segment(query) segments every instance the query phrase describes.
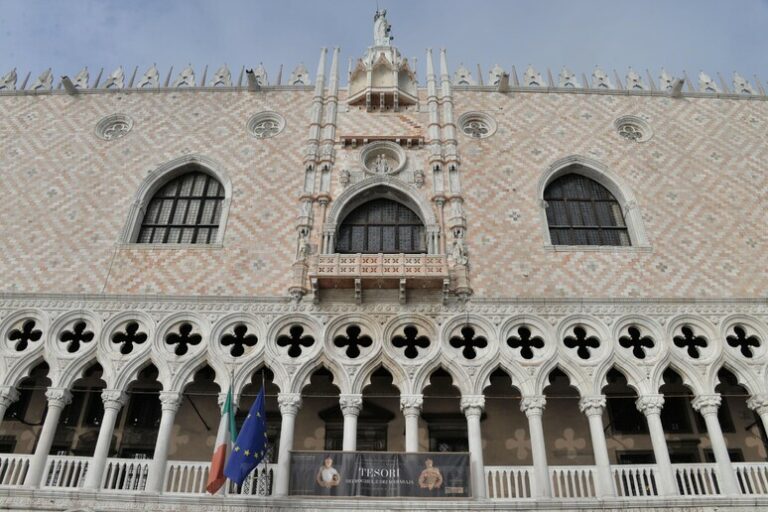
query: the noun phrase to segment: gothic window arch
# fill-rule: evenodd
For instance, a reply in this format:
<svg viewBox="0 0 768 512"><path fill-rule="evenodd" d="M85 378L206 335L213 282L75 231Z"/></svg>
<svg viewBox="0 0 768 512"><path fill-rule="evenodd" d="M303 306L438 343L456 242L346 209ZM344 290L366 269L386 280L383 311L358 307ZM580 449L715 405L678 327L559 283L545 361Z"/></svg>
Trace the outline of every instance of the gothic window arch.
<svg viewBox="0 0 768 512"><path fill-rule="evenodd" d="M366 253L370 254L381 253L427 253L425 226L419 216L408 206L389 198L376 198L361 204L347 214L339 227L336 239L336 253Z"/></svg>
<svg viewBox="0 0 768 512"><path fill-rule="evenodd" d="M599 163L583 157L571 156L558 161L548 169L539 182L539 197L542 203L542 218L545 223L547 244L552 247L615 248L649 248L637 202L632 192L621 179Z"/></svg>
<svg viewBox="0 0 768 512"><path fill-rule="evenodd" d="M231 183L227 175L212 161L204 156L188 155L164 164L149 174L142 184L130 209L125 227L121 236L121 242L130 244L217 245L222 243L231 196Z"/></svg>

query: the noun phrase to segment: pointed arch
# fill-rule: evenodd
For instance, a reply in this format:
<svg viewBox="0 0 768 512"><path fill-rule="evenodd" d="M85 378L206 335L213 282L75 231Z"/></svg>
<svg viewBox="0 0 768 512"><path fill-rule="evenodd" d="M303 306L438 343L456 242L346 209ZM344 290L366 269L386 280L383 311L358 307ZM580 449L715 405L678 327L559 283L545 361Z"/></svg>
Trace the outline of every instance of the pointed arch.
<svg viewBox="0 0 768 512"><path fill-rule="evenodd" d="M606 166L597 160L579 155L571 155L560 159L551 164L541 175L538 183L537 194L541 207L542 225L545 231L543 234L546 245L553 245L549 229L546 210L547 204L544 198L547 187L554 181L568 174L577 174L593 180L606 189L619 203L627 229L632 247L650 247L646 234L638 203L634 193L624 180Z"/></svg>
<svg viewBox="0 0 768 512"><path fill-rule="evenodd" d="M146 213L149 203L155 194L167 183L177 177L188 172L193 168L211 176L218 181L224 190L224 198L221 204L221 212L218 223L218 229L215 241L210 242L214 244L222 244L232 195L232 185L229 175L219 163L207 156L196 154L190 154L179 157L163 164L149 173L140 185L129 209L125 225L121 233L119 241L125 244L136 243L143 219Z"/></svg>
<svg viewBox="0 0 768 512"><path fill-rule="evenodd" d="M262 368L266 368L272 372L273 376L272 382L279 388L281 392L287 392L291 391L290 379L283 366L276 361L268 362L262 353L258 358L250 358L247 362L236 369L233 378L232 386L234 395L238 395L251 381L253 374Z"/></svg>
<svg viewBox="0 0 768 512"><path fill-rule="evenodd" d="M351 389L353 393L362 393L364 388L371 384L371 377L378 369L382 368L388 371L392 375L393 379L392 385L399 390L401 395L411 394L411 386L407 376L400 366L394 361L385 355L369 361L359 369L352 383Z"/></svg>
<svg viewBox="0 0 768 512"><path fill-rule="evenodd" d="M154 365L158 371L157 382L161 384L163 390L167 391L171 390L171 383L172 379L168 370L167 366L160 361L156 360L149 354L143 357L135 359L122 368L114 384L114 389L122 391L126 391L130 384L137 379L140 373L150 365Z"/></svg>
<svg viewBox="0 0 768 512"><path fill-rule="evenodd" d="M720 382L719 375L720 370L725 369L734 375L741 386L751 395L762 393L766 391L766 386L761 384L759 377L748 366L734 360L725 359L717 364L711 366L712 372L706 377L706 388L709 393L715 393L716 388Z"/></svg>
<svg viewBox="0 0 768 512"><path fill-rule="evenodd" d="M665 362L656 366L651 378L651 386L655 393L660 393L660 387L664 385L663 374L667 369L671 369L680 376L684 385L695 395L707 394L707 389L698 377L694 368L685 362L675 358L668 358Z"/></svg>
<svg viewBox="0 0 768 512"><path fill-rule="evenodd" d="M514 365L510 364L505 361L496 360L486 364L479 370L475 384L473 394L479 395L484 394L484 390L491 385L490 378L495 371L500 370L507 374L511 380L512 387L516 388L523 396L534 394L533 384L523 369Z"/></svg>
<svg viewBox="0 0 768 512"><path fill-rule="evenodd" d="M51 361L47 360L44 353L40 352L36 352L10 366L10 371L6 374L2 383L5 385L15 387L24 379L30 376L31 371L36 367L42 363L48 364L49 369L48 375L50 374Z"/></svg>
<svg viewBox="0 0 768 512"><path fill-rule="evenodd" d="M417 214L424 225L427 233L427 253L434 254L438 251L437 239L439 231L439 227L432 207L416 189L401 180L388 176L375 175L364 179L346 188L333 202L323 228L323 253L328 254L335 252L336 234L346 215L359 206L374 199L385 198L393 200L407 206Z"/></svg>
<svg viewBox="0 0 768 512"><path fill-rule="evenodd" d="M593 388L590 394L597 395L602 394L602 389L608 384L607 377L608 373L613 369L617 370L624 376L627 381L627 385L636 392L639 397L645 394L654 394L656 392L649 388L648 383L636 366L630 364L622 359L617 357L613 357L600 365L595 372L593 382Z"/></svg>
<svg viewBox="0 0 768 512"><path fill-rule="evenodd" d="M333 383L339 390L340 394L347 394L351 393L349 383L347 378L347 374L339 365L323 356L307 364L300 369L295 375L292 380L290 390L285 390L294 393L302 393L305 387L310 385L310 380L313 373L320 368L324 368L332 374L333 378Z"/></svg>
<svg viewBox="0 0 768 512"><path fill-rule="evenodd" d="M462 367L454 360L440 358L425 365L418 371L413 380L413 391L422 395L424 390L429 384L429 379L436 370L441 369L448 373L452 379L452 385L458 389L462 395L472 395L474 387L469 377Z"/></svg>
<svg viewBox="0 0 768 512"><path fill-rule="evenodd" d="M228 388L229 382L229 374L224 364L218 361L204 355L184 365L182 369L175 375L168 390L182 392L186 386L192 383L197 372L206 366L209 366L214 371L215 375L213 381L219 386L220 391L224 391Z"/></svg>
<svg viewBox="0 0 768 512"><path fill-rule="evenodd" d="M569 362L560 360L553 360L540 368L536 380L534 391L536 395L544 395L544 390L549 384L549 376L553 370L558 369L564 373L569 378L570 386L577 390L580 396L587 396L591 391L591 380L582 374L578 369L578 367Z"/></svg>

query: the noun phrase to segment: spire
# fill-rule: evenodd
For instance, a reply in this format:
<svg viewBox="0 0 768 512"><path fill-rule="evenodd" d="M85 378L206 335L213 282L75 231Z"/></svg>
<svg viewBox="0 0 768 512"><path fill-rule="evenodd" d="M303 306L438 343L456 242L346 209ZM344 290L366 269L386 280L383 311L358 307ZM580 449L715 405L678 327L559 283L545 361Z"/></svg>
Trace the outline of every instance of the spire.
<svg viewBox="0 0 768 512"><path fill-rule="evenodd" d="M446 54L446 49L442 48L440 51L440 67L441 81L449 81L449 75Z"/></svg>
<svg viewBox="0 0 768 512"><path fill-rule="evenodd" d="M338 69L338 59L340 51L340 47L336 47L333 51L330 73L329 94L333 96L337 95L338 89L339 76Z"/></svg>
<svg viewBox="0 0 768 512"><path fill-rule="evenodd" d="M432 56L432 49L428 47L427 52L427 73L426 71L427 76L427 80L434 80L435 76L433 61Z"/></svg>
<svg viewBox="0 0 768 512"><path fill-rule="evenodd" d="M319 60L317 71L315 87L315 95L317 96L322 95L324 84L324 76L326 61L327 48L322 48Z"/></svg>

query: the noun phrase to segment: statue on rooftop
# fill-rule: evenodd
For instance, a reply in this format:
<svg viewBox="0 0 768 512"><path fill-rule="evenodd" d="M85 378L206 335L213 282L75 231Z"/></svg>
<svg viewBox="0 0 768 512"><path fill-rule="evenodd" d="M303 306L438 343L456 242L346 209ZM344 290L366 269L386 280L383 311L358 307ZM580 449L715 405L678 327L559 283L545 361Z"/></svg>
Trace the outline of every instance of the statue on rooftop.
<svg viewBox="0 0 768 512"><path fill-rule="evenodd" d="M380 10L382 11L377 10L374 17L374 40L375 46L390 46L390 42L392 38L390 35L391 27L386 18L386 9Z"/></svg>

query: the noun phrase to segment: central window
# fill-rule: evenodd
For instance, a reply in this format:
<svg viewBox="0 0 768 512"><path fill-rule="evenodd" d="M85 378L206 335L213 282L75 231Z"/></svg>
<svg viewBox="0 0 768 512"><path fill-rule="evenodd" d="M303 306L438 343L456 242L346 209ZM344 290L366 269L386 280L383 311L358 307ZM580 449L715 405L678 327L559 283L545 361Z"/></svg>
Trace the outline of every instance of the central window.
<svg viewBox="0 0 768 512"><path fill-rule="evenodd" d="M365 253L369 254L382 253L426 253L425 234L424 224L414 211L402 204L390 199L376 199L365 203L350 212L343 221L339 229L336 246L336 253Z"/></svg>

